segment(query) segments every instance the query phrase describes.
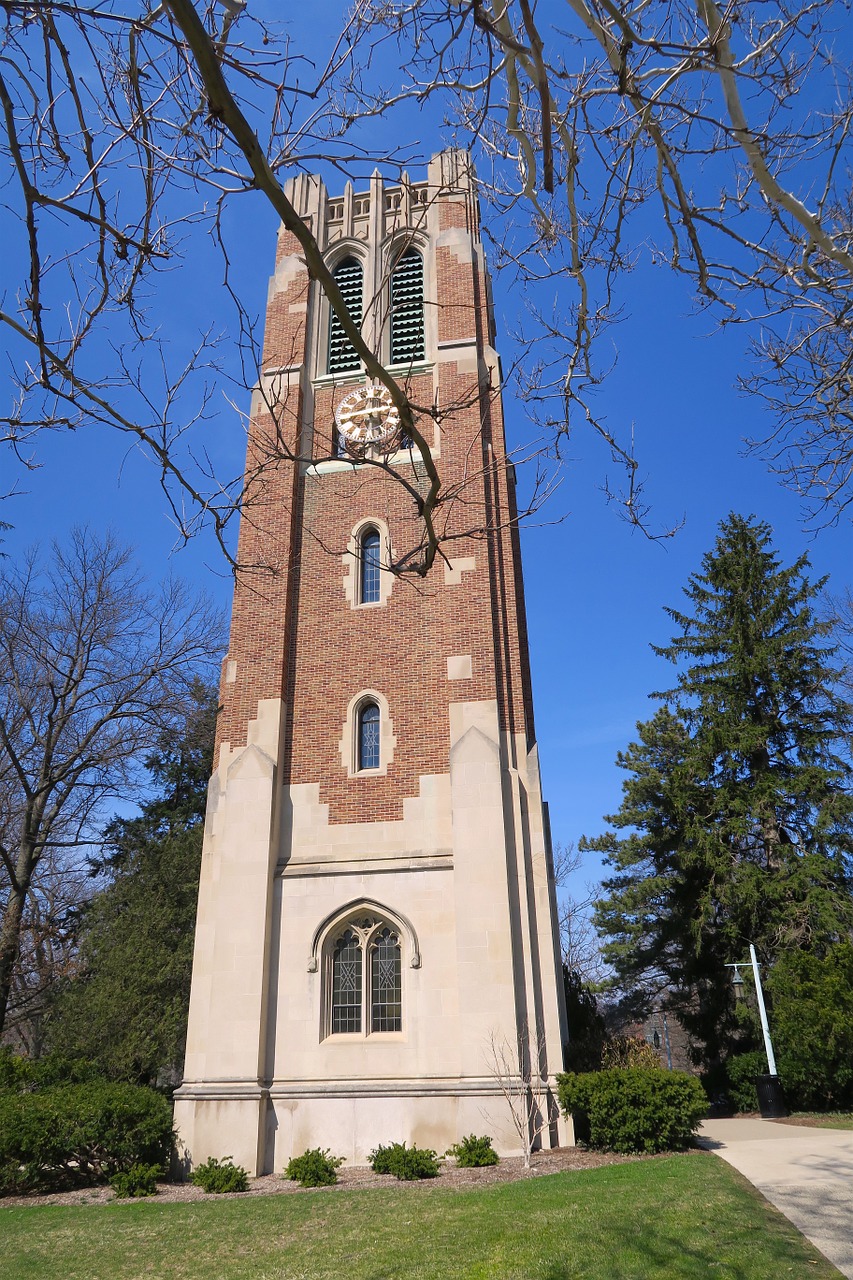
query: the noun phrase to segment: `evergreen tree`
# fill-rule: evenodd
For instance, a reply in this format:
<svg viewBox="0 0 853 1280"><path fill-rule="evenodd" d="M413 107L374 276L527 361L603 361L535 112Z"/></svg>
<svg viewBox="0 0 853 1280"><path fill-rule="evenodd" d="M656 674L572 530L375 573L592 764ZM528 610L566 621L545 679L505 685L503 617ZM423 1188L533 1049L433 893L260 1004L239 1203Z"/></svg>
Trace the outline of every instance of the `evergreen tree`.
<svg viewBox="0 0 853 1280"><path fill-rule="evenodd" d="M158 792L135 818L115 818L105 832L103 853L92 869L109 875L110 884L85 907L81 920L79 974L56 996L48 1032L48 1047L67 1055L89 1059L111 1078L150 1084L178 1079L183 1063L207 782L211 773L216 704L215 692L198 685L182 732L166 739L146 763Z"/></svg>
<svg viewBox="0 0 853 1280"><path fill-rule="evenodd" d="M654 695L665 703L652 720L638 726L639 738L617 761L628 773L620 811L607 820L617 831L583 844L602 853L616 874L605 881L596 910L596 926L609 939L603 954L639 1008L663 996L712 1062L748 1037L735 1012L726 963L744 958L752 941L766 966L792 947L820 956L853 926L850 889L853 821L849 766L843 754L851 709L837 694L833 651L812 605L824 582L810 583L806 555L789 568L781 567L766 525L732 514L721 526L717 543L685 590L690 611L667 610L680 633L657 653L679 667L676 688Z"/></svg>

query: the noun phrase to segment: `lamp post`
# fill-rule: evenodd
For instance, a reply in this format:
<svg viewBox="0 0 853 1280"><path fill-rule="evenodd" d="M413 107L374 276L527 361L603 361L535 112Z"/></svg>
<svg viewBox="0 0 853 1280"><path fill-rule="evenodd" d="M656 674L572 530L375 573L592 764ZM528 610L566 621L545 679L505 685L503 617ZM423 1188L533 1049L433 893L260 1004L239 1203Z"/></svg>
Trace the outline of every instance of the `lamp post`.
<svg viewBox="0 0 853 1280"><path fill-rule="evenodd" d="M775 1117L787 1115L770 1034L758 962L754 946L751 942L749 948L760 1020L763 1034L768 1067L768 1076L756 1078L756 1084L762 1116ZM733 970L733 984L739 996L743 983L739 970L746 962L725 965Z"/></svg>

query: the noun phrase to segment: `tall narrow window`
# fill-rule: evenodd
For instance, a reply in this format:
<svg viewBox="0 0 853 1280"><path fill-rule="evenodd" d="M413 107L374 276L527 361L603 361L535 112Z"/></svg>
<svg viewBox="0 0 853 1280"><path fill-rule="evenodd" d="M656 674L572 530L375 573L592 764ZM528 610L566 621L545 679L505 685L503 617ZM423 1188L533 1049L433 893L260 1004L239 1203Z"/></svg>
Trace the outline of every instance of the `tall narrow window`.
<svg viewBox="0 0 853 1280"><path fill-rule="evenodd" d="M358 713L358 738L357 742L358 758L358 770L378 769L380 765L380 713L378 705L372 701L362 705Z"/></svg>
<svg viewBox="0 0 853 1280"><path fill-rule="evenodd" d="M375 939L371 948L371 979L370 983L371 1005L371 1032L399 1032L402 1025L401 1012L402 998L401 951L398 935L386 926Z"/></svg>
<svg viewBox="0 0 853 1280"><path fill-rule="evenodd" d="M359 568L360 574L359 589L359 602L363 604L375 603L380 600L380 535L376 529L370 528L365 531L360 540L360 549Z"/></svg>
<svg viewBox="0 0 853 1280"><path fill-rule="evenodd" d="M363 271L361 263L352 256L341 261L334 269L332 273L344 300L348 313L356 326L361 327L363 310ZM330 309L329 324L328 373L334 373L360 369L360 360L345 332L337 315Z"/></svg>
<svg viewBox="0 0 853 1280"><path fill-rule="evenodd" d="M409 249L398 259L391 276L391 364L411 363L425 359L423 260L420 254L413 249Z"/></svg>
<svg viewBox="0 0 853 1280"><path fill-rule="evenodd" d="M360 1033L362 1025L362 949L358 936L348 928L335 944L332 960L332 982L331 1033Z"/></svg>

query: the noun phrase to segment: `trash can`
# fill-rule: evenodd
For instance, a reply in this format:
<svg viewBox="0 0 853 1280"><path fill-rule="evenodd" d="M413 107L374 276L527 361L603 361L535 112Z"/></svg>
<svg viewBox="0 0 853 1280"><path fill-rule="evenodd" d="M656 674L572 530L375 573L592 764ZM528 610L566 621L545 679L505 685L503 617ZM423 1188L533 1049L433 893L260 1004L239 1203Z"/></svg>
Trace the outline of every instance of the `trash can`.
<svg viewBox="0 0 853 1280"><path fill-rule="evenodd" d="M755 1082L761 1116L766 1119L773 1119L785 1117L789 1114L785 1102L781 1079L778 1075L764 1074L755 1077Z"/></svg>

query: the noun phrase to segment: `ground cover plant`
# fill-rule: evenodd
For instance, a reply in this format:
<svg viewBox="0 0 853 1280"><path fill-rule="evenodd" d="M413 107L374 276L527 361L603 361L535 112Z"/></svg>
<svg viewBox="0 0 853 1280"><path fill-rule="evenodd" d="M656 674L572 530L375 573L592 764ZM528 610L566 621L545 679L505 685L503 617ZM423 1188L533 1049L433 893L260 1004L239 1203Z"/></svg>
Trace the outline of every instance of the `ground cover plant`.
<svg viewBox="0 0 853 1280"><path fill-rule="evenodd" d="M155 1200L95 1207L0 1208L4 1280L137 1280L142 1276L169 1276L170 1280L261 1280L272 1276L279 1280L371 1280L602 1280L707 1280L713 1261L713 1275L744 1280L809 1276L811 1280L838 1280L838 1272L728 1165L709 1154L692 1153L459 1191L441 1187L440 1180L418 1188L394 1185L380 1189L167 1204Z"/></svg>
<svg viewBox="0 0 853 1280"><path fill-rule="evenodd" d="M375 1173L392 1175L401 1181L412 1181L435 1177L440 1170L435 1150L408 1147L405 1142L378 1146L370 1155L369 1162Z"/></svg>
<svg viewBox="0 0 853 1280"><path fill-rule="evenodd" d="M248 1191L248 1172L241 1166L234 1164L230 1157L220 1160L215 1157L209 1157L207 1161L197 1166L191 1176L191 1181L208 1193L221 1194Z"/></svg>
<svg viewBox="0 0 853 1280"><path fill-rule="evenodd" d="M110 1185L119 1199L140 1198L155 1195L157 1190L157 1182L164 1177L166 1171L159 1165L133 1164L128 1170L117 1173L110 1180Z"/></svg>
<svg viewBox="0 0 853 1280"><path fill-rule="evenodd" d="M458 1143L449 1148L447 1154L455 1159L457 1164L462 1167L485 1167L497 1164L499 1160L498 1154L493 1150L491 1137L471 1134L466 1136Z"/></svg>
<svg viewBox="0 0 853 1280"><path fill-rule="evenodd" d="M337 1168L344 1163L343 1157L334 1157L326 1150L316 1148L308 1150L301 1155L290 1160L285 1170L285 1177L290 1180L297 1181L304 1187L316 1187L334 1185L337 1181Z"/></svg>

